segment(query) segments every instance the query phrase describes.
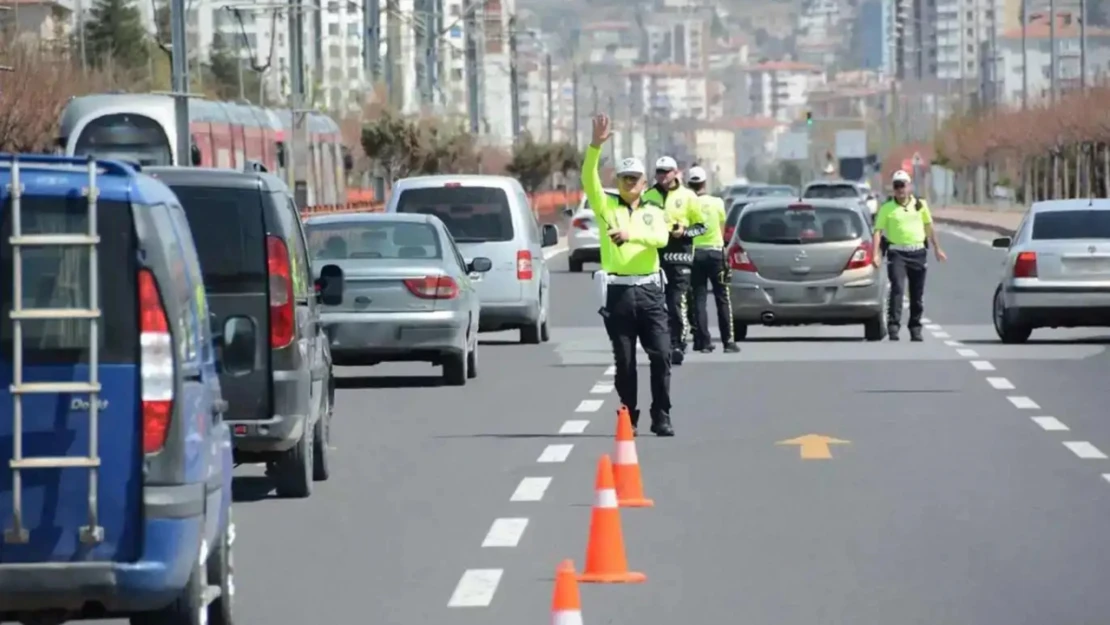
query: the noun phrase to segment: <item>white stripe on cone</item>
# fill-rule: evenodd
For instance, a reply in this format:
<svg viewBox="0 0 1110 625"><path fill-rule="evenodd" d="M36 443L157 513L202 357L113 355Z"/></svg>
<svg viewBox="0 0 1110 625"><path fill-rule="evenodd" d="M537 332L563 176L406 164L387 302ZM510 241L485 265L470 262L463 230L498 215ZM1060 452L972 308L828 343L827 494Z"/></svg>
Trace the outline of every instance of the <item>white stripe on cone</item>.
<svg viewBox="0 0 1110 625"><path fill-rule="evenodd" d="M613 509L618 508L618 499L615 489L601 489L596 492L595 501L595 508Z"/></svg>
<svg viewBox="0 0 1110 625"><path fill-rule="evenodd" d="M616 459L615 464L620 465L638 465L638 456L636 447L634 441L618 441L616 451Z"/></svg>
<svg viewBox="0 0 1110 625"><path fill-rule="evenodd" d="M583 619L581 611L577 610L570 610L566 611L553 612L552 616L552 625L583 625Z"/></svg>

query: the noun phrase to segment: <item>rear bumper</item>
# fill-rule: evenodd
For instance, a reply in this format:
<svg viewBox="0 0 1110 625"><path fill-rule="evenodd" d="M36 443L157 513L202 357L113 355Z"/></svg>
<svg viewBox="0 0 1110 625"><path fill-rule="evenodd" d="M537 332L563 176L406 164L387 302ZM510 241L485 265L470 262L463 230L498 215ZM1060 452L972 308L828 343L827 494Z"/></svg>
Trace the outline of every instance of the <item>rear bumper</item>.
<svg viewBox="0 0 1110 625"><path fill-rule="evenodd" d="M1084 285L1055 286L1051 287L1037 286L1011 286L1006 287L1004 294L1006 307L1024 323L1040 326L1081 327L1101 327L1110 326L1110 288Z"/></svg>
<svg viewBox="0 0 1110 625"><path fill-rule="evenodd" d="M540 318L540 307L539 302L522 301L507 303L482 303L481 308L479 332L490 332L516 328L533 324Z"/></svg>
<svg viewBox="0 0 1110 625"><path fill-rule="evenodd" d="M773 315L775 324L843 324L862 323L882 313L884 290L881 278L868 278L845 283L817 283L813 285L822 295L820 301L812 303L776 303L767 289L773 290L778 283L768 282L766 287L761 284L737 281L735 276L729 286L733 317L736 322L749 325L763 323L763 318L766 313Z"/></svg>
<svg viewBox="0 0 1110 625"><path fill-rule="evenodd" d="M298 409L307 411L309 407L309 371L273 371L273 407L278 413L265 420L227 420L232 436L233 447L236 452L283 452L293 447L303 435L308 414L295 414ZM237 461L249 461L237 454Z"/></svg>
<svg viewBox="0 0 1110 625"><path fill-rule="evenodd" d="M0 621L14 619L19 612L46 610L91 611L93 615L108 617L161 608L174 600L185 586L198 557L204 528L205 486L200 484L144 488L145 521L143 528L143 552L137 562L73 562L8 564L0 565Z"/></svg>
<svg viewBox="0 0 1110 625"><path fill-rule="evenodd" d="M428 354L463 351L466 341L466 333L469 321L467 311L439 311L403 313L330 313L323 315L322 322L329 339L333 361L339 365L386 361L425 360Z"/></svg>

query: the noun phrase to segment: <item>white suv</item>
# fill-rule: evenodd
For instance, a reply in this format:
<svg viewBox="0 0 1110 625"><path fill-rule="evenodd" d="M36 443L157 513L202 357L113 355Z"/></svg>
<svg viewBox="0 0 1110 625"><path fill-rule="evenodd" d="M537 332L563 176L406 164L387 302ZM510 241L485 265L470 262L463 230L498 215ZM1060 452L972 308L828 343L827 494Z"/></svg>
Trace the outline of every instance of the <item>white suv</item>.
<svg viewBox="0 0 1110 625"><path fill-rule="evenodd" d="M585 262L600 263L600 246L599 231L587 198L583 196L578 209L571 214L571 223L568 236L568 264L570 272L581 272ZM616 197L619 193L615 188L604 189L607 195Z"/></svg>

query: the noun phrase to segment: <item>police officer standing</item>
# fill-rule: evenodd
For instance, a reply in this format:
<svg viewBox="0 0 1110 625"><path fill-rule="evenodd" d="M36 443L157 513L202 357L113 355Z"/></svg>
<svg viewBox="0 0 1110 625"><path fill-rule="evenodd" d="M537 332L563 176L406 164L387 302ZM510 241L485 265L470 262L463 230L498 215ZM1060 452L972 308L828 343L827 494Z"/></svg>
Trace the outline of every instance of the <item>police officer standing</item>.
<svg viewBox="0 0 1110 625"><path fill-rule="evenodd" d="M710 285L714 296L719 330L725 352L735 353L741 351L735 341L730 297L728 289L728 267L725 261L723 230L726 219L726 213L723 200L708 194L706 188L707 174L703 168L695 166L689 170L687 179L691 190L695 192L700 215L697 221L705 226L705 234L695 237L693 242L695 247L692 277L694 307L694 350L705 353L714 351L708 323L707 298Z"/></svg>
<svg viewBox="0 0 1110 625"><path fill-rule="evenodd" d="M593 121L592 141L586 151L581 173L582 186L603 235L600 242L600 257L606 283L605 304L602 310L606 329L613 346L615 363L615 386L622 404L628 408L634 431L639 421L636 352L637 339L649 356L652 398L651 431L659 436L674 436L671 423L669 330L660 265L659 251L670 239L665 211L642 200L646 172L641 161L633 158L624 159L616 167L618 198L604 193L599 173L599 164L602 146L611 136L610 118L599 114Z"/></svg>
<svg viewBox="0 0 1110 625"><path fill-rule="evenodd" d="M925 200L917 198L910 192L911 178L907 172L898 169L892 177L893 196L878 209L874 224L873 263L877 268L881 264L883 247L886 251L889 282L888 322L888 335L891 341L899 340L905 285L908 281L910 317L908 323L911 341L922 342L923 299L926 275L928 244L932 245L938 261L943 262L948 258L939 246L929 208Z"/></svg>
<svg viewBox="0 0 1110 625"><path fill-rule="evenodd" d="M680 183L677 163L672 157L664 156L656 160L656 184L644 193L643 200L664 207L670 230L670 240L665 248L660 251L661 264L666 278L665 286L669 320L672 365L682 365L690 333L689 322L689 297L694 251L693 238L704 233L705 227L697 221L699 214L696 195Z"/></svg>

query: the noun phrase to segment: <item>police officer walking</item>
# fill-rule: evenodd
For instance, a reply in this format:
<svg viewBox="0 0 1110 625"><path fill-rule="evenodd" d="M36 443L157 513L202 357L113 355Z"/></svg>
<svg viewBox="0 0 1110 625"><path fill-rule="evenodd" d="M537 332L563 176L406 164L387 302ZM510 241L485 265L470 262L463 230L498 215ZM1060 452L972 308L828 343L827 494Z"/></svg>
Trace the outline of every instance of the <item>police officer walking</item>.
<svg viewBox="0 0 1110 625"><path fill-rule="evenodd" d="M891 341L899 340L905 286L908 281L910 316L907 325L912 342L922 342L923 299L927 264L928 244L932 245L937 261L944 262L947 257L938 242L929 208L925 200L917 198L910 192L911 178L907 172L898 169L892 177L893 196L878 209L874 225L873 263L878 268L885 248L889 281L889 298L887 315L888 335Z"/></svg>
<svg viewBox="0 0 1110 625"><path fill-rule="evenodd" d="M726 219L726 213L723 200L708 194L706 186L707 174L703 168L695 166L689 170L687 179L690 188L696 195L700 215L697 221L705 226L705 232L693 240L695 249L692 276L694 307L694 331L693 350L705 353L714 351L708 323L707 303L709 286L713 291L720 335L725 352L735 353L741 351L735 341L730 296L728 289L728 267L725 261L723 230Z"/></svg>
<svg viewBox="0 0 1110 625"><path fill-rule="evenodd" d="M656 184L644 193L643 200L663 207L667 217L671 237L665 248L660 251L660 257L666 281L665 285L669 322L672 365L682 365L690 333L689 322L689 296L694 255L693 238L704 233L705 227L697 221L699 215L696 195L680 183L677 163L672 157L664 156L656 160Z"/></svg>
<svg viewBox="0 0 1110 625"><path fill-rule="evenodd" d="M667 245L670 238L665 212L659 207L643 201L641 197L646 182L644 164L635 158L624 159L616 167L618 198L604 193L599 173L599 164L602 145L611 138L611 123L607 115L599 115L593 119L592 141L586 151L581 173L582 186L601 231L605 233L600 242L601 265L607 285L602 311L606 329L613 347L615 363L615 386L622 404L629 409L634 432L639 423L636 347L638 339L649 357L652 399L650 411L652 432L660 436L674 436L671 420L669 330L660 265L659 250Z"/></svg>

